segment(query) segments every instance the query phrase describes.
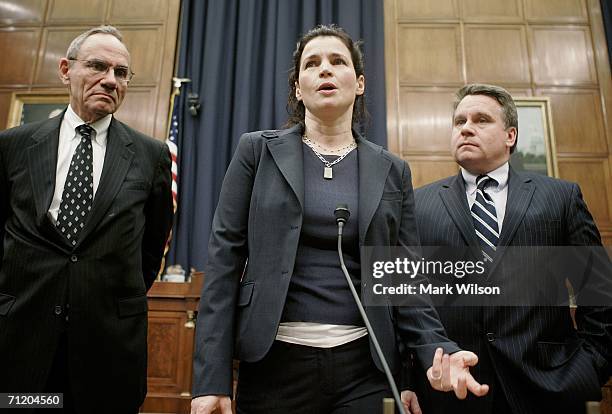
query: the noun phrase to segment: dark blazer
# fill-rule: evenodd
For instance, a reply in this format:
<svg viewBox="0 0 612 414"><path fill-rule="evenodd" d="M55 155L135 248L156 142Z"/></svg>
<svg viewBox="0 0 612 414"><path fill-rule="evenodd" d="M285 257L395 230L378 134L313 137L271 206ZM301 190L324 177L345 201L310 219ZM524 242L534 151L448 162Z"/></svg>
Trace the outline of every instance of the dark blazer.
<svg viewBox="0 0 612 414"><path fill-rule="evenodd" d="M515 413L572 413L584 408L584 401L601 399L600 387L610 374L609 367L612 348L612 319L610 308L579 307L575 317L579 330L575 330L567 307L437 307L438 311L450 338L454 340L464 349L474 351L480 358L479 364L472 370L478 382L492 384L497 380L502 389L493 387L488 396L481 398L468 397L464 402L422 386L419 390L425 413L493 413L491 403L497 393L503 393ZM508 185L508 199L498 246L601 246L601 239L577 184L530 173L518 173L510 169ZM415 202L418 229L422 246L475 246L476 255L480 253L466 197L464 180L460 174L415 190ZM520 267L506 273L496 257L489 277L494 281L518 274ZM612 272L608 260L607 274L600 275L602 286L610 286ZM524 286L526 294L530 286Z"/></svg>
<svg viewBox="0 0 612 414"><path fill-rule="evenodd" d="M109 128L106 152L101 179L88 218L77 245L73 247L50 221L47 214L54 190L60 125L63 115L55 118L0 132L0 227L2 241L0 271L0 387L3 392L40 392L45 386L61 332L66 331L69 351L69 374L78 412L99 413L136 411L143 401L146 393L147 333L147 292L158 272L172 218L170 159L167 146L132 129L113 118Z"/></svg>
<svg viewBox="0 0 612 414"><path fill-rule="evenodd" d="M283 309L295 261L302 221L304 192L301 126L296 126L288 130L256 132L243 135L225 176L213 223L209 247L209 258L197 322L193 395L232 394L232 357L250 362L262 359L268 352L275 338ZM362 138L357 136L359 172L359 214L358 221L360 245L390 245L407 246L418 245L413 209L413 194L409 167L404 161ZM418 357L431 364L436 345L443 346L450 352L458 349L447 340L433 308L394 308L381 306L366 309L381 346L393 372L398 374L401 364L396 331L405 343L414 347ZM380 367L380 362L372 351L374 362Z"/></svg>

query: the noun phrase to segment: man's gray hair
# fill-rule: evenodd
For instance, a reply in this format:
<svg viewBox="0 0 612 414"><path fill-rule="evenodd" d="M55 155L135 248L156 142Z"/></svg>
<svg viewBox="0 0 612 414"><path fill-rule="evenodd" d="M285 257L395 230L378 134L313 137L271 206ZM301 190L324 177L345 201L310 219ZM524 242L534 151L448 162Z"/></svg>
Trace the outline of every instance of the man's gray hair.
<svg viewBox="0 0 612 414"><path fill-rule="evenodd" d="M108 34L113 36L123 43L123 37L120 31L116 28L112 26L108 25L105 25L96 27L90 29L76 37L70 44L66 53L66 59L76 59L82 45L85 40L89 37L96 34Z"/></svg>
<svg viewBox="0 0 612 414"><path fill-rule="evenodd" d="M455 111L462 99L469 95L484 95L494 99L501 105L504 124L506 129L513 127L517 130L516 140L513 146L511 147L510 152L513 153L518 142L518 115L516 107L511 95L507 90L499 86L484 84L478 84L469 84L461 88L456 94L454 103L453 112Z"/></svg>

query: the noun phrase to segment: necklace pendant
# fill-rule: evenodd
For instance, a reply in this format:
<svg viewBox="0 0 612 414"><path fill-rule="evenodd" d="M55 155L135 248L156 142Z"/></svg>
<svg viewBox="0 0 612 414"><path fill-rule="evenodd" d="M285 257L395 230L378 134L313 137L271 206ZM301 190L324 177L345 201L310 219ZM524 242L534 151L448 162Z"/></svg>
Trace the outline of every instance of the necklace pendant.
<svg viewBox="0 0 612 414"><path fill-rule="evenodd" d="M324 176L323 174L324 179L328 179L330 180L333 178L332 167L327 167L327 165L324 169Z"/></svg>

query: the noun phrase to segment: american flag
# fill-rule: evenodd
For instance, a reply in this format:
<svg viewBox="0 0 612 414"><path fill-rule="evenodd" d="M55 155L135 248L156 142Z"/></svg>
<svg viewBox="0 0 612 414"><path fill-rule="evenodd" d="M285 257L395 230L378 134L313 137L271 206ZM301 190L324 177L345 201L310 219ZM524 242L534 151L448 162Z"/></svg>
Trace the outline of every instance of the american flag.
<svg viewBox="0 0 612 414"><path fill-rule="evenodd" d="M174 213L176 213L177 208L178 188L178 168L177 164L178 150L178 129L179 125L178 116L178 100L173 98L173 107L168 137L166 141L170 151L171 157L171 161L172 185L171 189L172 193Z"/></svg>

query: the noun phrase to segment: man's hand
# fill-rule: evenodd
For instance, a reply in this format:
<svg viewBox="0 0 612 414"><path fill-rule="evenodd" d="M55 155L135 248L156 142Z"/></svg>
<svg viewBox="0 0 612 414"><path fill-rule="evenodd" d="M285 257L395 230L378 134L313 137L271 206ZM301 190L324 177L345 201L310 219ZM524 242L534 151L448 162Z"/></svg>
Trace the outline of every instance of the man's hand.
<svg viewBox="0 0 612 414"><path fill-rule="evenodd" d="M460 351L449 355L444 353L442 348L438 348L435 353L432 366L427 371L427 377L431 385L435 390L447 392L453 390L458 399L465 399L467 395L468 390L476 396L485 396L488 392L489 386L485 384L480 384L474 379L469 370L469 367L477 365L478 357L474 353L467 351Z"/></svg>
<svg viewBox="0 0 612 414"><path fill-rule="evenodd" d="M409 390L405 390L401 392L401 400L406 414L422 414L418 401L417 395L413 392Z"/></svg>
<svg viewBox="0 0 612 414"><path fill-rule="evenodd" d="M208 395L194 398L191 403L191 414L211 414L215 413L226 414L232 414L231 403L230 397L223 395Z"/></svg>

